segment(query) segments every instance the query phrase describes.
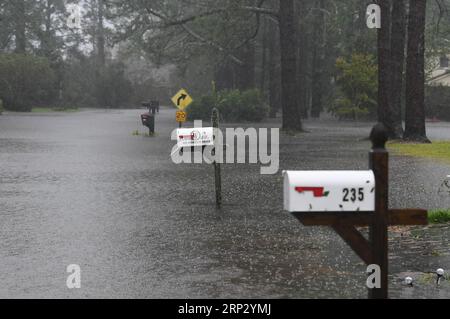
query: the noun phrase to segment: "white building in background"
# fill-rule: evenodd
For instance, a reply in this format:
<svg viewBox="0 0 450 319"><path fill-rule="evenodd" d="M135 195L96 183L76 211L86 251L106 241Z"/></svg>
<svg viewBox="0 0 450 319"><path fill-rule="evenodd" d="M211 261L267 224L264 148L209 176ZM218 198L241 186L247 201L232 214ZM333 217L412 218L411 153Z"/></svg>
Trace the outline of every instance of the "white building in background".
<svg viewBox="0 0 450 319"><path fill-rule="evenodd" d="M436 64L437 66L431 73L430 79L427 82L428 85L433 86L446 86L450 87L450 60L449 56L445 55L444 55L439 58L438 64L437 62Z"/></svg>

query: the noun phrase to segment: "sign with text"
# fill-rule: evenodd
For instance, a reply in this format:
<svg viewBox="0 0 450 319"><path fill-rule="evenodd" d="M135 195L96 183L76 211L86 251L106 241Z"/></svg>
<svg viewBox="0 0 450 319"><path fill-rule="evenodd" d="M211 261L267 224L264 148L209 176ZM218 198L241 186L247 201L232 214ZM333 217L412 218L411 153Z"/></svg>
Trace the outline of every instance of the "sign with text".
<svg viewBox="0 0 450 319"><path fill-rule="evenodd" d="M283 171L284 179L284 209L289 212L338 212L342 211L349 212L353 211L370 212L375 211L375 179L373 171Z"/></svg>
<svg viewBox="0 0 450 319"><path fill-rule="evenodd" d="M193 101L193 100L186 90L182 89L172 98L172 101L174 104L179 110L184 111Z"/></svg>
<svg viewBox="0 0 450 319"><path fill-rule="evenodd" d="M178 111L176 114L176 120L178 123L182 123L186 122L187 118L187 113L183 111Z"/></svg>
<svg viewBox="0 0 450 319"><path fill-rule="evenodd" d="M191 147L202 146L214 146L214 128L210 127L211 128L183 128L177 130L177 144L179 148Z"/></svg>

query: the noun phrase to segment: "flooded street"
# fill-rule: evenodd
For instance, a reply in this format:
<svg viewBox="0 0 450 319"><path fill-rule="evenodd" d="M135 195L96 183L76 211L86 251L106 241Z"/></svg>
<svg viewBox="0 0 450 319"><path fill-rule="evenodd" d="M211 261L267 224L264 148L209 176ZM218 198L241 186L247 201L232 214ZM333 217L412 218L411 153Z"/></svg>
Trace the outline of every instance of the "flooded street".
<svg viewBox="0 0 450 319"><path fill-rule="evenodd" d="M176 127L174 109L163 108L156 119L156 137L132 136L135 130L145 133L138 117L144 110L109 111L91 110L74 113L24 114L9 113L0 117L0 298L347 298L366 298L365 266L340 238L329 228L305 228L293 217L282 211L282 170L336 169L367 170L369 142L362 139L370 133L371 124L328 122L306 122L309 133L296 136L282 136L281 145L280 172L275 176L260 175L260 165L227 164L223 166L223 187L224 209L217 211L214 204L214 169L208 164L174 165L169 157L175 142L170 140L170 133ZM403 287L400 282L404 273L422 274L443 268L450 271L450 227L432 226L428 228L410 228L391 233L391 298L450 298L450 283L446 280L440 288L425 278L414 288ZM450 165L423 159L391 156L391 206L396 208L417 207L431 209L450 207L450 198L438 196L438 189L445 176L450 175ZM66 267L71 264L80 264L82 289L68 290ZM429 138L437 140L450 138L450 125L437 123L429 126ZM269 123L260 126L278 125Z"/></svg>

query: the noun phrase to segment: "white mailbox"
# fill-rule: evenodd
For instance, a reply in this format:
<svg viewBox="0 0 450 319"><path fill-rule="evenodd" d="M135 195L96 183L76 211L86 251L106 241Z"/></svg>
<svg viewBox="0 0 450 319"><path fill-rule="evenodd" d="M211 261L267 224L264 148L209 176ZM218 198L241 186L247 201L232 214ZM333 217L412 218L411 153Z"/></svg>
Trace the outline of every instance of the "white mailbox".
<svg viewBox="0 0 450 319"><path fill-rule="evenodd" d="M214 128L210 127L204 127L206 128L200 127L202 128L183 128L177 130L177 143L179 148L189 147L206 146L214 146Z"/></svg>
<svg viewBox="0 0 450 319"><path fill-rule="evenodd" d="M373 171L284 171L284 209L289 212L350 212L354 211L371 212L375 210L375 177Z"/></svg>

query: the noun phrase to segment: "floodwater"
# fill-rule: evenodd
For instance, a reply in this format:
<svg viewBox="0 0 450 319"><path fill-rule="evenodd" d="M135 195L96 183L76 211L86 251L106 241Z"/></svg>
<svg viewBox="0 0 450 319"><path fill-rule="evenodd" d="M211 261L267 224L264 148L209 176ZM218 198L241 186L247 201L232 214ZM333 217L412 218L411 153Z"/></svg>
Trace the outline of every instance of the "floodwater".
<svg viewBox="0 0 450 319"><path fill-rule="evenodd" d="M91 110L67 114L4 114L0 119L0 297L5 298L363 298L367 296L364 265L337 235L327 228L305 228L282 209L282 175L261 176L259 165L228 164L223 166L223 185L224 209L215 210L213 168L208 164L174 165L169 156L174 144L169 135L176 125L174 111L163 108L157 119L157 136L133 135L135 130L145 133L138 117L143 110L104 111ZM439 288L424 274L440 267L450 271L449 226L401 229L391 232L391 297L396 298L450 298L450 286L447 280ZM369 142L362 140L370 132L370 124L328 122L307 122L310 133L296 136L282 136L280 173L284 169L367 169ZM435 208L450 207L450 199L437 194L440 183L450 172L450 166L426 160L394 156L391 160L391 207L408 207ZM81 268L81 289L68 290L66 266L77 263ZM429 135L435 139L450 139L450 124L430 124ZM418 280L413 288L402 286L401 281L408 273ZM277 123L265 123L260 126L273 126Z"/></svg>

